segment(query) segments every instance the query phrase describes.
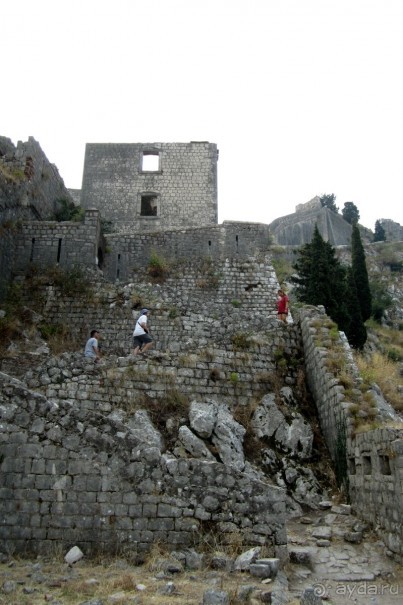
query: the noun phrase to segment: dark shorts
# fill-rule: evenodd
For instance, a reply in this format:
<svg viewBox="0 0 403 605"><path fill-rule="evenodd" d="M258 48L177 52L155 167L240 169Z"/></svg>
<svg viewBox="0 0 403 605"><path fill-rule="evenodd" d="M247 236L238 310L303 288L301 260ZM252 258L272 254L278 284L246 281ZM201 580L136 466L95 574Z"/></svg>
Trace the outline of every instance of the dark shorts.
<svg viewBox="0 0 403 605"><path fill-rule="evenodd" d="M147 334L140 335L133 337L133 348L140 347L140 349L143 344L146 344L152 342L152 339L150 335L146 333Z"/></svg>

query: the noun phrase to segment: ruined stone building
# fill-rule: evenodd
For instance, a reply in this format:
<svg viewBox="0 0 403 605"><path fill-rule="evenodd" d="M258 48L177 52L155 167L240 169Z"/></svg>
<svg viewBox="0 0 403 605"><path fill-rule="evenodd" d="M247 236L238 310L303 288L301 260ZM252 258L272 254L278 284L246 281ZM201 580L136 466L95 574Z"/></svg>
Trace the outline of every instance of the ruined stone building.
<svg viewBox="0 0 403 605"><path fill-rule="evenodd" d="M112 144L87 144L86 148L81 196L81 204L85 209L94 208L99 209L103 218L111 223L111 232L140 232L202 226L217 224L217 167L218 153L217 146L208 142L193 141L188 143Z"/></svg>
<svg viewBox="0 0 403 605"><path fill-rule="evenodd" d="M354 435L351 394L329 370L327 360L335 346L324 309L301 309L299 319L287 326L276 321L275 296L279 283L270 258L270 241L294 245L307 242L316 222L331 243L348 243L350 226L341 218L319 207L316 199L270 225L226 221L217 225L217 147L207 142L100 145L87 145L82 192L70 192L33 138L15 148L5 137L0 139L0 266L3 291L13 275L23 280L28 267L91 267L92 295L64 294L52 284L43 285L40 312L49 326L67 327L81 340L91 326L101 327L111 364L104 368L87 367L81 353L52 357L42 352L41 364L16 377L13 358L2 365L0 397L2 440L0 449L2 525L0 535L1 548L45 552L59 542L78 543L90 550L124 548L142 555L159 540L173 548L191 546L213 524L229 543L241 535L243 545L263 545L271 557L287 560L285 479L298 492L295 458L305 460L308 429L295 399L304 371L332 460L343 459L354 508L369 523L378 524L386 545L402 561L403 537L399 516L402 494L403 443L400 428L381 428ZM282 475L283 486L268 483L266 475L253 471L242 450L244 430L231 414L259 403L255 420L257 440L263 438L264 466ZM154 357L138 359L137 368L128 354L134 299L153 308ZM152 397L161 408L176 391L175 406L180 404L178 393L192 399L194 417L170 425L169 448L141 404ZM145 269L154 253L175 267L163 284L151 281ZM83 222L51 220L62 199L69 205L80 201L85 210ZM290 408L279 426L273 427L273 404L276 398L273 376L280 380L282 404ZM350 367L349 351L340 338L338 353L346 356L346 368ZM207 407L210 411L211 429L198 420ZM305 483L300 503L305 504L311 482ZM285 452L292 452L285 468Z"/></svg>

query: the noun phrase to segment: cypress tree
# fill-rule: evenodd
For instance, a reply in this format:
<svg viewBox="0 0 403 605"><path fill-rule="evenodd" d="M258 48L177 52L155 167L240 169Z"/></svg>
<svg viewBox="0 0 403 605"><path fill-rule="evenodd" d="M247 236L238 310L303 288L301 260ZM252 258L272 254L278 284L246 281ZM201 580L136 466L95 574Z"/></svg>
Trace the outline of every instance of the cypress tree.
<svg viewBox="0 0 403 605"><path fill-rule="evenodd" d="M350 318L347 326L345 332L350 345L355 348L360 349L361 350L367 339L367 331L362 318L358 294L352 267L349 267L347 271L347 290L348 292L346 302L347 310Z"/></svg>
<svg viewBox="0 0 403 605"><path fill-rule="evenodd" d="M362 243L358 226L354 223L352 226L352 267L358 298L360 305L362 320L364 322L371 317L372 300L366 263L365 252Z"/></svg>
<svg viewBox="0 0 403 605"><path fill-rule="evenodd" d="M324 306L327 314L336 322L341 330L345 331L348 324L349 318L345 303L346 291L345 269L335 256L335 250L329 243L324 241L316 225L315 226L312 241L301 248L298 252L298 257L294 267L297 273L291 280L295 286L295 290L297 299L308 304Z"/></svg>
<svg viewBox="0 0 403 605"><path fill-rule="evenodd" d="M374 242L382 241L386 241L386 236L385 231L379 219L375 223Z"/></svg>

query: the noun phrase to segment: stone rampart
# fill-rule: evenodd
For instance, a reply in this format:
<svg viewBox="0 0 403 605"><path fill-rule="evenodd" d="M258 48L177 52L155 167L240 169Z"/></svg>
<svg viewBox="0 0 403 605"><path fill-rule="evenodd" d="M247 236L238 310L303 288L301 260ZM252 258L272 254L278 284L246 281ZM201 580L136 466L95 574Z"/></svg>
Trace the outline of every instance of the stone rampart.
<svg viewBox="0 0 403 605"><path fill-rule="evenodd" d="M84 222L73 222L39 221L22 223L15 236L15 251L13 269L16 273L25 271L32 265L42 268L58 265L66 269L70 269L78 265L92 268L96 267L98 262L97 257L99 248L100 232L99 214L97 210L87 210Z"/></svg>
<svg viewBox="0 0 403 605"><path fill-rule="evenodd" d="M269 231L266 224L226 222L221 225L205 227L137 234L108 234L101 238L100 229L99 210L90 209L85 212L85 222L30 221L22 223L15 235L16 254L12 256L14 272L25 272L32 263L47 266L58 265L67 269L77 265L102 268L104 276L110 281L128 281L134 278L138 269L147 267L153 254L157 254L165 263L171 264L192 259L196 262L205 261L212 263L211 273L217 260L221 262L225 259L245 259L253 257L259 257L267 251L269 244Z"/></svg>
<svg viewBox="0 0 403 605"><path fill-rule="evenodd" d="M176 459L163 453L162 448L134 429L129 417L117 414L106 415L83 409L81 402L52 402L40 394L27 390L23 384L2 374L0 378L2 434L0 446L2 523L0 529L0 547L7 552L30 552L49 553L53 545L66 547L78 545L89 554L102 551L143 555L158 541L173 549L195 546L202 542L204 533L214 526L224 544L263 545L270 555L284 559L286 550L285 511L284 493L281 489L255 480L227 465L191 459Z"/></svg>
<svg viewBox="0 0 403 605"><path fill-rule="evenodd" d="M305 308L301 312L301 326L305 357L305 366L309 385L317 406L321 427L332 457L339 469L345 469L345 479L352 505L357 515L369 522L378 530L388 548L397 560L403 561L403 528L401 522L401 513L403 505L403 422L388 407L386 420L381 416L386 412L377 406L377 415L379 427L362 433L355 431L352 411L356 405L360 405L359 375L348 347L343 340L338 345L342 344L345 352L345 367L355 383L355 397L354 404L340 378L341 366L336 373L330 371L328 361L335 344L329 333L329 319L317 310ZM360 411L365 417L363 405Z"/></svg>
<svg viewBox="0 0 403 605"><path fill-rule="evenodd" d="M315 225L317 225L319 231L324 239L334 246L347 245L351 243L351 225L340 215L332 211L325 207L313 207L315 208L305 210L281 217L272 222L269 226L277 244L289 246L299 246L311 242Z"/></svg>
<svg viewBox="0 0 403 605"><path fill-rule="evenodd" d="M257 257L266 252L269 246L269 229L267 225L256 223L225 222L221 225L156 232L151 233L106 235L106 244L108 249L103 267L105 276L112 281L119 279L123 281L130 280L134 270L139 267L146 267L153 251L168 262L180 260L199 259L207 259L213 262L222 260L226 258L240 258Z"/></svg>

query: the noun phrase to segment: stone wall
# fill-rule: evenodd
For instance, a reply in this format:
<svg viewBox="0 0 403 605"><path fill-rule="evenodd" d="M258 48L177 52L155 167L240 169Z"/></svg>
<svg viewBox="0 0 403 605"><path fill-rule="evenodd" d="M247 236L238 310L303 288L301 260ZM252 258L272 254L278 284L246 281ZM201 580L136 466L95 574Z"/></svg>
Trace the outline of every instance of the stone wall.
<svg viewBox="0 0 403 605"><path fill-rule="evenodd" d="M112 281L119 279L123 281L131 280L136 268L147 266L153 252L169 263L180 260L187 261L191 258L196 262L200 259L210 260L213 264L226 258L244 258L258 256L267 251L269 244L269 230L266 224L251 223L224 222L222 225L156 232L151 233L106 235L106 243L108 251L106 255L103 268L105 276Z"/></svg>
<svg viewBox="0 0 403 605"><path fill-rule="evenodd" d="M325 207L317 207L315 206L311 209L304 210L299 207L299 211L293 214L281 217L272 222L269 226L277 244L289 246L299 246L311 242L312 236L316 224L324 240L329 242L332 246L347 245L351 243L351 225L344 220L342 216L333 212Z"/></svg>
<svg viewBox="0 0 403 605"><path fill-rule="evenodd" d="M15 252L13 266L14 273L24 272L32 265L39 267L46 267L58 265L66 269L70 269L76 265L91 267L96 267L98 262L97 257L100 239L100 231L99 214L97 210L87 210L84 222L63 222L47 221L23 222L15 236Z"/></svg>
<svg viewBox="0 0 403 605"><path fill-rule="evenodd" d="M152 310L150 318L151 329L158 350L176 352L195 343L200 347L208 347L211 342L217 345L231 342L232 336L241 333L245 335L271 333L274 346L278 347L284 338L284 347L289 347L287 333L277 321L276 298L278 282L268 254L259 261L254 259L228 259L212 263L199 261L171 265L169 273L165 279L153 283L145 269L133 272L132 281L124 285L110 283L97 274L93 283L88 276L89 292L85 301L76 296L66 296L53 286L49 286L40 294L44 302L43 311L37 305L36 310L45 314L47 323L68 326L72 336L79 342L84 343L91 329L101 330L103 349L110 354L127 355L130 350L133 328L140 309L146 307ZM33 304L29 298L23 302L29 308ZM134 318L132 308L133 304L137 305ZM22 293L26 290L22 282Z"/></svg>
<svg viewBox="0 0 403 605"><path fill-rule="evenodd" d="M215 226L135 234L108 234L101 238L100 234L101 226L98 209L87 209L84 223L76 222L36 221L23 222L16 235L14 243L17 253L10 258L15 273L26 271L32 263L44 266L58 265L67 269L76 264L90 267L99 266L109 281L128 281L134 278L138 269L147 267L154 252L169 265L192 258L196 263L202 260L213 264L209 272L214 271L214 263L226 258L243 259L260 256L266 252L269 246L269 231L267 226L259 223L247 223L227 222Z"/></svg>
<svg viewBox="0 0 403 605"><path fill-rule="evenodd" d="M0 445L1 465L1 480L0 495L3 513L0 531L0 548L8 552L30 552L49 553L53 545L66 548L77 544L88 553L103 551L143 555L158 541L173 549L195 546L202 542L204 533L214 525L224 544L263 545L270 556L279 556L283 561L286 551L285 511L284 492L278 488L255 480L227 465L191 459L177 459L163 454L159 445L150 441L149 436L135 430L136 422L121 414L103 415L83 409L81 402L51 402L41 395L27 390L20 382L0 374L2 437Z"/></svg>
<svg viewBox="0 0 403 605"><path fill-rule="evenodd" d="M56 167L49 162L37 141L30 136L27 142L19 141L16 148L11 140L5 137L0 137L0 277L0 301L4 298L15 263L21 262L21 232L15 228L23 221L32 221L32 234L27 236L22 246L23 258L29 257L32 242L38 221L53 217L56 202L62 199L71 201L71 196L65 187ZM19 236L19 245L13 240ZM51 258L56 258L56 254L51 253Z"/></svg>
<svg viewBox="0 0 403 605"><path fill-rule="evenodd" d="M385 232L386 241L403 241L403 226L396 222L390 219L380 219L380 222Z"/></svg>
<svg viewBox="0 0 403 605"><path fill-rule="evenodd" d="M247 405L251 400L260 398L273 387L278 370L285 384L295 384L301 361L301 344L297 328L262 335L260 339L252 338L246 351L236 351L231 343L219 345L210 341L208 346L200 346L198 351L184 346L177 352L152 353L157 363L139 357L135 359L126 356L118 358L114 369L105 369L102 373L80 379L69 364L63 362L61 370L56 370L55 366L39 367L25 375L29 387L41 390L49 399L64 399L77 401L87 409L109 412L116 406L126 409L135 401L145 396L158 400L166 396L167 391L177 391L190 398L213 397L230 405ZM293 360L290 364L286 365L286 360ZM180 333L179 340L184 338Z"/></svg>
<svg viewBox="0 0 403 605"><path fill-rule="evenodd" d="M321 427L334 463L346 467L346 481L352 506L356 514L376 527L388 548L398 561L403 561L403 529L401 521L401 513L403 505L403 423L385 402L377 406L377 417L380 427L360 433L355 430L352 412L353 403L341 381L334 372L330 372L326 361L335 345L329 335L328 320L322 309L322 315L318 310L305 308L301 313L301 326L305 355L305 366L309 385L317 406ZM360 379L348 346L344 344L346 363L349 372L356 383L354 404L360 396L358 387Z"/></svg>
<svg viewBox="0 0 403 605"><path fill-rule="evenodd" d="M217 224L217 165L218 153L216 145L206 142L189 142L191 143L113 144L87 144L86 148L81 196L81 205L85 208L99 208L103 218L111 222L113 231L120 232L142 232L213 224ZM159 162L153 171L144 169L143 159L154 155Z"/></svg>

